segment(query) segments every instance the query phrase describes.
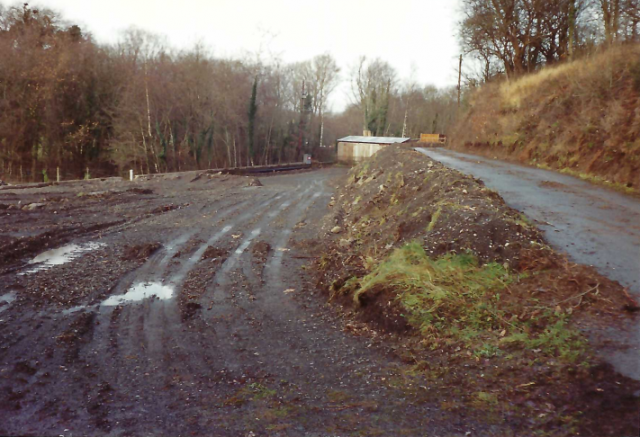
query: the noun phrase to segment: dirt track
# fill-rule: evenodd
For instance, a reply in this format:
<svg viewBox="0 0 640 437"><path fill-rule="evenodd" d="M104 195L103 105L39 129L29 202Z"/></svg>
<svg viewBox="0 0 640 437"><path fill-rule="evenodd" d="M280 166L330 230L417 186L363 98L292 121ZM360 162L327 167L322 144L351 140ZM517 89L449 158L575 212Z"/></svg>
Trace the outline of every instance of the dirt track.
<svg viewBox="0 0 640 437"><path fill-rule="evenodd" d="M640 203L637 199L617 193L560 173L513 164L443 149L430 149L418 148L420 152L448 166L483 180L488 187L497 191L510 206L523 212L532 219L545 234L546 240L559 251L567 253L575 262L594 266L601 274L619 282L638 298L640 293ZM625 351L603 351L603 356L625 375L640 381L640 325L629 327L628 332L609 332L604 334L616 341L622 341L631 346Z"/></svg>
<svg viewBox="0 0 640 437"><path fill-rule="evenodd" d="M5 259L4 275L0 276L0 295L6 298L0 310L0 435L279 435L302 436L339 435L422 435L427 428L430 435L506 435L505 426L469 413L443 410L430 399L429 384L418 377L407 380L403 365L374 332L361 337L345 331L344 321L318 296L303 269L309 263L307 239L315 235L341 169L331 169L261 178L265 187L245 187L247 178L227 176L190 182L192 176L137 182L133 193L128 182L109 182L0 193L0 201L14 205L46 199L47 206L30 213L13 208L4 212L1 233L6 242L22 236L21 243L12 242L14 259ZM23 276L31 267L23 263L43 250L46 240L55 248L71 241L78 244L102 243L73 261ZM122 301L122 295L144 283L161 296L136 302Z"/></svg>

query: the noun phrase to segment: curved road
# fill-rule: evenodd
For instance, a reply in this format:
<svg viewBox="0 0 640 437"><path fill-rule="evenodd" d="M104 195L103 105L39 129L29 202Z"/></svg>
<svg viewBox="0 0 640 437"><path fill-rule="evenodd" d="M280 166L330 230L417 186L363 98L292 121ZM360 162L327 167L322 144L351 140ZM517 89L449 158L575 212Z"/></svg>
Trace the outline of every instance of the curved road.
<svg viewBox="0 0 640 437"><path fill-rule="evenodd" d="M618 282L629 289L630 293L640 300L640 200L603 188L564 174L442 149L417 148L416 150L450 167L483 180L487 187L497 191L510 206L521 211L536 222L551 246L566 253L575 262L593 266L602 274ZM606 358L622 373L640 380L640 325L632 326L629 335L616 333L616 340L623 340L632 346L624 353L607 354Z"/></svg>

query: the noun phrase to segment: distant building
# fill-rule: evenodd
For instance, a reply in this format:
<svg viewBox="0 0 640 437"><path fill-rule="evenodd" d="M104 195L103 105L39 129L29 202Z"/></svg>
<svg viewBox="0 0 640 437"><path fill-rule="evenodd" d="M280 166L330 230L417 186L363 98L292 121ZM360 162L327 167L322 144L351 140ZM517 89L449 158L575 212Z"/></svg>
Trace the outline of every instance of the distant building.
<svg viewBox="0 0 640 437"><path fill-rule="evenodd" d="M388 145L405 143L410 141L410 138L388 137L358 136L349 136L338 139L337 156L339 162L356 162L370 157L380 149Z"/></svg>
<svg viewBox="0 0 640 437"><path fill-rule="evenodd" d="M422 143L441 144L445 144L447 139L446 135L440 134L421 134L419 142Z"/></svg>

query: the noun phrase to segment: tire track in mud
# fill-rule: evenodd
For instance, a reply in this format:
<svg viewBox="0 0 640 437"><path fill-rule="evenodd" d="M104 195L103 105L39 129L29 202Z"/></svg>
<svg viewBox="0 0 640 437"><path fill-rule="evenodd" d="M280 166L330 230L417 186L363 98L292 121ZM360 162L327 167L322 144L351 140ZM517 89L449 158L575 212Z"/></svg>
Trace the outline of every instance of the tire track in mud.
<svg viewBox="0 0 640 437"><path fill-rule="evenodd" d="M241 290L234 291L241 277L251 278L252 274L247 275L243 274L243 270L251 270L252 266L251 254L247 250L250 244L281 214L294 204L299 205L307 194L314 188L315 183L298 193L291 199L287 200L271 211L255 224L253 228L230 257L223 264L214 279L213 284L201 299L201 304L207 305L207 309L211 313L204 316L205 320L212 323L215 331L217 355L224 373L229 373L228 377L242 378L241 366L242 359L238 354L238 350L233 345L238 338L242 338L248 332L251 321L246 319L254 307L247 309L239 301L246 301L248 296L240 296ZM234 321L245 320L250 323L242 323L234 329L230 328ZM261 284L254 283L252 288L260 290ZM242 263L239 269L234 269L238 263Z"/></svg>
<svg viewBox="0 0 640 437"><path fill-rule="evenodd" d="M74 386L74 392L86 394L77 399L89 399L101 397L101 391L96 392L91 379L111 364L112 372L106 371L107 375L115 372L115 377L101 382L102 387L108 387L107 393L114 392L113 388L119 385L113 381L121 381L121 386L127 386L136 381L136 377L131 378L130 366L121 367L115 364L107 352L111 349L120 348L120 355L132 359L138 355L149 354L155 358L162 353L162 348L153 348L159 343L152 338L144 337L141 333L153 331L153 328L162 328L165 323L180 323L177 310L166 311L166 307L159 302L143 302L133 311L128 311L131 306L124 307L101 318L86 331L80 341L88 344L79 352L81 344L74 341L72 354L76 357L76 364L81 367L86 366L86 375L90 382L81 382L77 375L72 382L65 377L66 368L51 380L53 391L62 393ZM11 335L15 340L11 345L3 341L4 350L14 352L7 354L0 353L3 363L16 362L21 355L30 356L22 347L11 348L16 345L35 344L46 344L46 340L50 333L58 331L69 332L76 331L72 325L88 314L79 310L95 310L95 305L87 308L78 308L66 314L41 312L39 325L33 330L29 323L32 314L22 317L26 332L18 336ZM190 231L180 235L155 254L142 266L121 280L116 292L125 290L138 279L152 280L160 278L179 249L186 244L197 231ZM246 205L249 201L236 203L216 216L217 222ZM173 280L179 283L197 261L187 260ZM69 361L67 351L55 349L50 358L62 363ZM22 420L34 414L44 414L50 407L38 408L36 401L33 407L34 413L20 415ZM100 408L91 408L91 413L98 417L95 424L103 426L106 422L100 412ZM226 227L209 239L210 244L229 231ZM30 386L37 382L37 378L32 378L22 391L28 392ZM206 249L207 245L203 245L196 253L199 258ZM72 410L84 411L80 401ZM28 419L16 428L25 429ZM160 367L154 366L149 369L158 372ZM267 205L273 199L260 205ZM161 307L161 311L154 310Z"/></svg>
<svg viewBox="0 0 640 437"><path fill-rule="evenodd" d="M264 268L265 283L259 281L248 273L252 271L252 261L249 256L243 256L238 259L245 278L252 280L249 286L261 291L252 301L238 291L230 303L214 306L218 317L215 321L218 348L223 360L222 372L228 380L243 380L248 377L252 379L285 382L302 396L296 403L300 411L313 411L313 425L307 429L324 429L327 423L337 423L345 418L345 413L333 409L325 396L328 391L339 393L348 392L353 402L365 404L370 401L372 392L386 391L386 387L371 386L366 382L350 379L346 384L343 375L358 372L368 373L372 380L389 374L384 368L390 363L375 357L369 350L361 348L333 326L328 327L325 322L313 319L314 315L301 313L300 304L292 298L299 290L300 282L297 277L282 277L282 267L287 258L285 249L304 213L326 194L321 190L301 201L287 214L284 229L268 237L275 249L269 257ZM297 288L293 294L286 294L282 291L292 285ZM242 414L252 418L255 414L249 406ZM324 387L326 391L309 390L308 387ZM230 275L232 269L228 268L218 274ZM235 283L224 279L216 283ZM222 318L220 313L227 313L227 317Z"/></svg>
<svg viewBox="0 0 640 437"><path fill-rule="evenodd" d="M226 235L235 227L265 211L271 203L279 199L284 195L276 193L265 201L258 203L216 232L204 243L200 245L190 257L181 263L177 271L168 277L167 284L172 284L175 288L174 298L167 300L146 299L142 302L131 305L123 305L116 317L101 324L107 326L108 334L99 335L91 348L109 351L109 358L103 366L102 374L113 373L113 380L108 383L117 392L126 394L128 398L153 400L154 409L165 412L177 407L175 396L161 396L168 388L178 386L181 393L184 383L181 379L183 374L194 374L194 371L184 372L193 366L192 360L199 361L198 357L184 350L184 343L194 341L184 337L180 314L177 303L177 298L182 282L189 272L200 260L208 247L214 244ZM250 202L246 201L218 214L215 219L218 224ZM112 408L107 418L109 423L116 423L128 420L127 413L119 411L114 414ZM158 266L166 265L171 258L168 252ZM175 245L173 252L188 239L182 238ZM166 268L164 274L160 271L154 273L156 277L166 276L168 272ZM196 369L202 370L208 363L200 362ZM176 375L176 367L181 367L180 375ZM156 420L152 420L148 428L152 429ZM112 312L106 311L102 318L106 318Z"/></svg>
<svg viewBox="0 0 640 437"><path fill-rule="evenodd" d="M384 428L389 436L399 429L427 429L437 434L437 418L406 398L405 394L394 392L386 405L387 387L378 380L390 374L380 368L390 364L384 357L363 345L362 340L343 333L333 316L302 294L305 286L294 246L289 250L290 241L306 228L297 226L301 220L314 220L323 214L320 204L330 195L326 175L318 178L274 177L262 188L243 191L248 196L216 209L215 215L202 220L202 211L183 211L153 225L168 233L157 238L169 242L137 270L123 277L113 293L121 294L140 281L155 281L174 287L173 298L164 301L153 298L113 307L101 307L68 315L43 315L38 339L77 329L79 339L51 349L47 367L52 373L45 385L39 375L27 378L26 389L41 383L40 399L29 399L23 411L10 418L0 430L69 435L214 435L218 436L261 435L352 435L360 424L365 435L369 423ZM256 422L266 405L286 414L278 423L283 431L265 432L266 422ZM249 398L228 402L257 384L278 393L272 399L259 401ZM233 247L226 261L201 262L209 246ZM192 292L203 308L186 319L182 317L182 299ZM251 247L264 241L274 249L257 258ZM29 345L25 342L9 352L11 364ZM328 389L344 402L329 403ZM189 226L174 232L178 221ZM203 295L199 295L202 283L208 284ZM286 288L295 288L295 293L284 294ZM303 184L303 188L291 186L292 181ZM211 311L205 307L213 300Z"/></svg>
<svg viewBox="0 0 640 437"><path fill-rule="evenodd" d="M223 369L221 355L225 355L217 342L213 346L211 335L215 333L212 326L205 322L205 330L192 330L185 335L174 298L172 305L170 301L152 301L148 303L158 311L162 308L163 319L156 326L162 325L162 339L155 338L155 345L162 345L156 350L134 334L140 330L149 330L153 322L146 320L143 328L133 328L130 337L133 348L119 354L134 357L135 342L147 345L138 351L139 355L145 354L146 362L136 360L134 369L122 371L123 384L130 388L140 386L140 378L129 379L131 374L138 368L138 375L144 371L145 378L152 378L154 382L145 381L146 396L154 395L154 408L161 411L182 410L181 416L202 416L203 407L211 415L215 406L220 404L220 398L210 393L202 394L202 386L212 388L218 376L215 369ZM297 195L294 199L286 201L273 210L267 210L269 204L280 199L284 193L243 214L236 222L239 226L245 221L253 219L258 223L254 226L264 226L308 193L309 189ZM220 272L228 273L243 254L247 254L246 249L259 233L254 231L241 242L233 257L220 267ZM227 227L210 238L209 243L200 247L191 258L186 270L197 263L208 246L222 236L229 233L231 229ZM110 417L110 423L127 421L117 412L115 417ZM122 333L113 332L114 340L119 345L122 341ZM183 277L187 274L184 269L173 277ZM171 387L172 396L162 396ZM118 323L122 326L127 323L121 319ZM218 332L214 340L219 340L220 335ZM149 386L156 386L149 393ZM152 423L145 427L152 429ZM144 393L135 395L146 397ZM179 394L176 399L176 390ZM180 371L175 371L178 366ZM129 396L134 396L132 391Z"/></svg>

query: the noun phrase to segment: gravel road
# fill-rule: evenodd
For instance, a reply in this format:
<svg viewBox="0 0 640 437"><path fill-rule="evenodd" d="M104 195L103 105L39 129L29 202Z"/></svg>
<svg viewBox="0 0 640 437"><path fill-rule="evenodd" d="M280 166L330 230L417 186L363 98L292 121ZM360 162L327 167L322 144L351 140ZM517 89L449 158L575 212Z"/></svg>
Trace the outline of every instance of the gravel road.
<svg viewBox="0 0 640 437"><path fill-rule="evenodd" d="M418 148L417 150L446 165L480 179L490 188L497 191L510 206L521 211L534 221L545 234L547 241L556 249L567 254L574 262L594 266L601 274L619 282L629 289L630 294L640 300L640 200L612 191L564 174L452 151L446 149ZM603 356L622 373L640 381L640 325L630 326L627 332L612 332L604 333L617 341L622 341L630 346L626 352L602 350Z"/></svg>

